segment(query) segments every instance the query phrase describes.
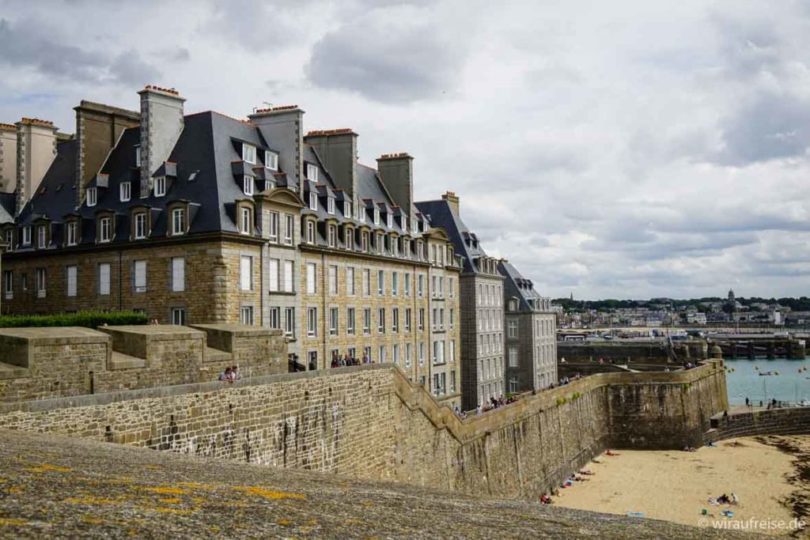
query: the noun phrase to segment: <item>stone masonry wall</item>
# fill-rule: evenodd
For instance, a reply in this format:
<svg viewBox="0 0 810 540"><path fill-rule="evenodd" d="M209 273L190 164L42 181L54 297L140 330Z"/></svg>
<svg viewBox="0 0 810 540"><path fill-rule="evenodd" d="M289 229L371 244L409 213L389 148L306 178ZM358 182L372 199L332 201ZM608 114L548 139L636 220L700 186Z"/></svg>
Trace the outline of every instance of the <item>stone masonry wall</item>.
<svg viewBox="0 0 810 540"><path fill-rule="evenodd" d="M810 407L797 407L795 408L781 408L737 413L726 416L719 414L711 418L711 429L706 433L705 442L713 442L728 438L758 435L781 435L810 434Z"/></svg>

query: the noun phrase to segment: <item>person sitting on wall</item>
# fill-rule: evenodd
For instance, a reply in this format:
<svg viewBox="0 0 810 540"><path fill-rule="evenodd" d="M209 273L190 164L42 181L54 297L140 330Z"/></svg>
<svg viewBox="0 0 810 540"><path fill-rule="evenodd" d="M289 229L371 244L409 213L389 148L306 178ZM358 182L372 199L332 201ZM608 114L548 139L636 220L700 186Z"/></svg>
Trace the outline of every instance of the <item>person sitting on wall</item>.
<svg viewBox="0 0 810 540"><path fill-rule="evenodd" d="M233 382L241 379L241 375L238 370L238 366L235 365L231 367L230 382Z"/></svg>
<svg viewBox="0 0 810 540"><path fill-rule="evenodd" d="M540 503L544 505L548 505L552 504L552 500L550 496L546 493L543 493L540 497Z"/></svg>
<svg viewBox="0 0 810 540"><path fill-rule="evenodd" d="M221 381L225 382L230 380L231 374L231 367L226 367L223 373L221 373L219 377L219 381Z"/></svg>

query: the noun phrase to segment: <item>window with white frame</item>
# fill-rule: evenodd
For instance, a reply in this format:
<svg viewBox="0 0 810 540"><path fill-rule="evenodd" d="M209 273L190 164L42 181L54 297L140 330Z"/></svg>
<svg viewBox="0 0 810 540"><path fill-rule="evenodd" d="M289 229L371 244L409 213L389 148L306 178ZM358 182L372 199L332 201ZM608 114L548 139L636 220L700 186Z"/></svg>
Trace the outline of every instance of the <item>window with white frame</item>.
<svg viewBox="0 0 810 540"><path fill-rule="evenodd" d="M355 267L346 267L346 294L350 296L354 296L356 291L355 290Z"/></svg>
<svg viewBox="0 0 810 540"><path fill-rule="evenodd" d="M392 271L392 293L393 297L398 295L399 287L399 272L394 271L393 273Z"/></svg>
<svg viewBox="0 0 810 540"><path fill-rule="evenodd" d="M383 296L384 294L384 287L385 289L384 280L384 270L378 270L377 281L378 296Z"/></svg>
<svg viewBox="0 0 810 540"><path fill-rule="evenodd" d="M135 214L135 239L145 239L147 236L147 214L144 212L140 212Z"/></svg>
<svg viewBox="0 0 810 540"><path fill-rule="evenodd" d="M362 294L367 297L371 295L370 274L370 269L363 269L362 274L362 284L361 282L362 290Z"/></svg>
<svg viewBox="0 0 810 540"><path fill-rule="evenodd" d="M253 278L252 273L253 257L242 255L240 258L240 289L243 291L249 291L253 290Z"/></svg>
<svg viewBox="0 0 810 540"><path fill-rule="evenodd" d="M31 245L31 239L32 231L31 226L26 226L22 228L22 244L23 246L27 246Z"/></svg>
<svg viewBox="0 0 810 540"><path fill-rule="evenodd" d="M250 208L242 207L241 210L240 233L245 234L252 234L252 211Z"/></svg>
<svg viewBox="0 0 810 540"><path fill-rule="evenodd" d="M253 306L240 306L240 320L241 324L250 326L254 325L254 311Z"/></svg>
<svg viewBox="0 0 810 540"><path fill-rule="evenodd" d="M46 296L47 274L45 268L36 268L36 290L38 298L43 298Z"/></svg>
<svg viewBox="0 0 810 540"><path fill-rule="evenodd" d="M393 228L393 214L389 211L387 214L387 227L389 228Z"/></svg>
<svg viewBox="0 0 810 540"><path fill-rule="evenodd" d="M330 295L337 295L338 291L338 267L335 265L330 265L328 268L328 289Z"/></svg>
<svg viewBox="0 0 810 540"><path fill-rule="evenodd" d="M185 258L181 257L173 257L171 260L171 267L172 271L171 276L171 290L174 292L181 292L185 291Z"/></svg>
<svg viewBox="0 0 810 540"><path fill-rule="evenodd" d="M507 338L518 338L518 322L515 320L509 320L507 323Z"/></svg>
<svg viewBox="0 0 810 540"><path fill-rule="evenodd" d="M186 324L186 309L181 307L172 307L171 310L171 324L176 325L181 325L181 326Z"/></svg>
<svg viewBox="0 0 810 540"><path fill-rule="evenodd" d="M397 332L399 331L399 308L394 307L396 308L392 308L392 331L396 333Z"/></svg>
<svg viewBox="0 0 810 540"><path fill-rule="evenodd" d="M269 327L275 329L281 329L281 308L277 306L269 307L268 318Z"/></svg>
<svg viewBox="0 0 810 540"><path fill-rule="evenodd" d="M284 245L293 245L294 227L294 216L291 214L285 214Z"/></svg>
<svg viewBox="0 0 810 540"><path fill-rule="evenodd" d="M382 334L383 333L385 333L385 309L383 308L379 308L378 311L378 332Z"/></svg>
<svg viewBox="0 0 810 540"><path fill-rule="evenodd" d="M354 229L350 227L346 227L344 237L345 248L348 250L354 250Z"/></svg>
<svg viewBox="0 0 810 540"><path fill-rule="evenodd" d="M356 331L356 323L355 308L347 308L347 323L346 321L347 329L347 334L354 335Z"/></svg>
<svg viewBox="0 0 810 540"><path fill-rule="evenodd" d="M87 189L86 203L88 207L94 207L97 203L97 188L93 187Z"/></svg>
<svg viewBox="0 0 810 540"><path fill-rule="evenodd" d="M448 352L449 362L452 363L455 361L455 341L451 340L449 342L449 350Z"/></svg>
<svg viewBox="0 0 810 540"><path fill-rule="evenodd" d="M317 268L315 263L306 263L306 290L307 294L316 294L317 289L316 284L316 268Z"/></svg>
<svg viewBox="0 0 810 540"><path fill-rule="evenodd" d="M405 311L405 316L404 327L406 332L410 332L412 327L412 309L410 308L406 308Z"/></svg>
<svg viewBox="0 0 810 540"><path fill-rule="evenodd" d="M283 265L283 291L288 292L294 292L294 280L293 271L294 265L293 261L284 260Z"/></svg>
<svg viewBox="0 0 810 540"><path fill-rule="evenodd" d="M327 229L328 233L327 234L328 246L334 248L337 246L337 226L330 224Z"/></svg>
<svg viewBox="0 0 810 540"><path fill-rule="evenodd" d="M274 211L270 211L267 215L268 219L268 235L270 240L274 241L278 241L279 221L279 213Z"/></svg>
<svg viewBox="0 0 810 540"><path fill-rule="evenodd" d="M405 344L405 357L404 359L405 367L408 368L411 366L412 346L413 345L409 342Z"/></svg>
<svg viewBox="0 0 810 540"><path fill-rule="evenodd" d="M108 217L103 217L99 219L99 242L105 243L106 242L110 242L112 237L112 218Z"/></svg>
<svg viewBox="0 0 810 540"><path fill-rule="evenodd" d="M424 280L425 276L423 274L419 274L417 280L417 294L419 298L423 297L424 293Z"/></svg>
<svg viewBox="0 0 810 540"><path fill-rule="evenodd" d="M176 208L172 210L172 235L183 235L186 231L186 213L184 208Z"/></svg>
<svg viewBox="0 0 810 540"><path fill-rule="evenodd" d="M13 298L13 272L8 270L3 272L3 284L4 298L8 300Z"/></svg>
<svg viewBox="0 0 810 540"><path fill-rule="evenodd" d="M329 334L332 336L338 336L339 318L339 308L335 307L331 307L329 314Z"/></svg>
<svg viewBox="0 0 810 540"><path fill-rule="evenodd" d="M71 265L66 267L66 297L75 297L77 294L77 290L78 268L76 265Z"/></svg>
<svg viewBox="0 0 810 540"><path fill-rule="evenodd" d="M309 196L309 209L315 211L317 211L318 207L318 195L316 191L310 191Z"/></svg>
<svg viewBox="0 0 810 540"><path fill-rule="evenodd" d="M331 197L327 197L327 213L331 215L335 215L335 202L334 198Z"/></svg>
<svg viewBox="0 0 810 540"><path fill-rule="evenodd" d="M37 228L37 249L43 249L47 247L47 225L39 225Z"/></svg>
<svg viewBox="0 0 810 540"><path fill-rule="evenodd" d="M315 223L309 219L306 223L307 237L307 243L311 244L315 244L316 235L315 234Z"/></svg>
<svg viewBox="0 0 810 540"><path fill-rule="evenodd" d="M508 348L508 363L509 367L515 368L519 367L518 354L518 348L513 346Z"/></svg>
<svg viewBox="0 0 810 540"><path fill-rule="evenodd" d="M100 263L98 266L98 294L102 296L110 295L111 285L110 281L111 279L111 267L110 263Z"/></svg>
<svg viewBox="0 0 810 540"><path fill-rule="evenodd" d="M286 336L291 337L295 336L295 307L285 307L285 312L284 331Z"/></svg>
<svg viewBox="0 0 810 540"><path fill-rule="evenodd" d="M403 282L404 288L404 293L405 297L410 297L411 289L411 274L409 273L405 273Z"/></svg>
<svg viewBox="0 0 810 540"><path fill-rule="evenodd" d="M361 235L361 251L366 252L370 251L369 250L369 239L368 232L362 230Z"/></svg>
<svg viewBox="0 0 810 540"><path fill-rule="evenodd" d="M256 147L250 144L244 143L242 145L242 160L247 163L254 164L256 163Z"/></svg>
<svg viewBox="0 0 810 540"><path fill-rule="evenodd" d="M420 342L418 348L418 361L420 366L424 366L425 356L425 344L422 342Z"/></svg>
<svg viewBox="0 0 810 540"><path fill-rule="evenodd" d="M128 182L122 182L119 186L119 190L120 202L127 202L131 200L131 183L127 181Z"/></svg>
<svg viewBox="0 0 810 540"><path fill-rule="evenodd" d="M357 208L356 216L358 220L362 223L365 223L366 219L366 208L360 205L359 205L355 208Z"/></svg>
<svg viewBox="0 0 810 540"><path fill-rule="evenodd" d="M379 346L379 360L382 364L383 363L387 361L386 348L384 345L380 345L382 346Z"/></svg>
<svg viewBox="0 0 810 540"><path fill-rule="evenodd" d="M347 218L352 218L352 205L351 201L344 201L344 217Z"/></svg>
<svg viewBox="0 0 810 540"><path fill-rule="evenodd" d="M400 358L399 359L400 354L400 348L399 344L394 344L393 347L392 352L393 362L398 365Z"/></svg>
<svg viewBox="0 0 810 540"><path fill-rule="evenodd" d="M417 329L420 330L420 331L424 329L425 323L425 308L420 308L418 314L418 324Z"/></svg>
<svg viewBox="0 0 810 540"><path fill-rule="evenodd" d="M380 225L380 213L379 209L375 207L374 210L374 221L373 219L374 225Z"/></svg>
<svg viewBox="0 0 810 540"><path fill-rule="evenodd" d="M243 175L243 191L245 195L249 196L253 196L254 192L254 181L253 177L248 175Z"/></svg>
<svg viewBox="0 0 810 540"><path fill-rule="evenodd" d="M154 179L154 184L153 189L155 197L162 197L166 195L166 190L167 186L165 177L161 176Z"/></svg>
<svg viewBox="0 0 810 540"><path fill-rule="evenodd" d="M308 307L307 310L307 333L308 337L313 337L317 336L317 307Z"/></svg>
<svg viewBox="0 0 810 540"><path fill-rule="evenodd" d="M135 166L137 167L141 167L142 163L141 149L140 145L135 145Z"/></svg>
<svg viewBox="0 0 810 540"><path fill-rule="evenodd" d="M314 164L308 163L306 165L305 174L306 178L311 181L317 183L319 180L319 170Z"/></svg>
<svg viewBox="0 0 810 540"><path fill-rule="evenodd" d="M384 251L384 235L381 233L377 233L376 237L377 245L377 249L378 253L382 254Z"/></svg>
<svg viewBox="0 0 810 540"><path fill-rule="evenodd" d="M133 284L135 293L143 293L147 291L147 261L143 260L137 260L133 262Z"/></svg>
<svg viewBox="0 0 810 540"><path fill-rule="evenodd" d="M278 259L270 258L268 261L268 268L269 280L268 287L270 292L275 292L279 291L279 276L280 260Z"/></svg>
<svg viewBox="0 0 810 540"><path fill-rule="evenodd" d="M78 238L77 231L77 222L71 221L66 223L66 244L69 246L73 246L77 245Z"/></svg>
<svg viewBox="0 0 810 540"><path fill-rule="evenodd" d="M270 170L277 171L278 169L278 156L275 152L269 151L265 151L265 168Z"/></svg>
<svg viewBox="0 0 810 540"><path fill-rule="evenodd" d="M371 332L371 308L364 308L363 313L363 334L368 336Z"/></svg>

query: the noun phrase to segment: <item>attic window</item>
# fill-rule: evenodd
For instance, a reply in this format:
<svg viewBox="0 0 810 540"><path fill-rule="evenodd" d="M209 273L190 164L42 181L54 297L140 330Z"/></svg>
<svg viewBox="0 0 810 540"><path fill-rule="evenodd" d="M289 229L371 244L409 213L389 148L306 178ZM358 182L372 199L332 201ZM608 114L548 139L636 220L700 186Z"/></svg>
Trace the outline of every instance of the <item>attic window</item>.
<svg viewBox="0 0 810 540"><path fill-rule="evenodd" d="M247 143L243 143L242 148L242 160L247 163L254 164L256 163L256 147Z"/></svg>
<svg viewBox="0 0 810 540"><path fill-rule="evenodd" d="M335 202L334 198L328 196L327 201L327 210L328 214L333 215L335 214Z"/></svg>
<svg viewBox="0 0 810 540"><path fill-rule="evenodd" d="M380 214L379 209L375 207L374 210L374 225L379 225L380 223Z"/></svg>
<svg viewBox="0 0 810 540"><path fill-rule="evenodd" d="M278 169L278 155L274 152L269 151L265 151L265 168L275 171L279 170Z"/></svg>
<svg viewBox="0 0 810 540"><path fill-rule="evenodd" d="M307 163L306 166L306 177L307 179L317 183L318 181L318 175L319 171L317 167L313 164Z"/></svg>
<svg viewBox="0 0 810 540"><path fill-rule="evenodd" d="M250 196L254 195L254 181L253 177L245 175L243 178L243 191L245 195Z"/></svg>
<svg viewBox="0 0 810 540"><path fill-rule="evenodd" d="M88 207L94 207L97 203L97 189L94 187L92 187L87 189L87 197L86 202Z"/></svg>
<svg viewBox="0 0 810 540"><path fill-rule="evenodd" d="M389 228L393 228L393 215L389 212L387 215L387 227Z"/></svg>
<svg viewBox="0 0 810 540"><path fill-rule="evenodd" d="M407 216L403 215L401 218L401 227L403 231L403 233L407 233L408 229L408 220Z"/></svg>
<svg viewBox="0 0 810 540"><path fill-rule="evenodd" d="M349 201L345 201L344 204L344 217L347 218L352 218L352 203Z"/></svg>
<svg viewBox="0 0 810 540"><path fill-rule="evenodd" d="M166 178L162 176L154 178L154 197L161 197L166 195Z"/></svg>
<svg viewBox="0 0 810 540"><path fill-rule="evenodd" d="M131 197L131 182L122 182L119 187L120 197L120 202L125 202L130 201Z"/></svg>
<svg viewBox="0 0 810 540"><path fill-rule="evenodd" d="M318 196L316 192L312 191L309 194L309 208L314 211L317 211L318 207Z"/></svg>

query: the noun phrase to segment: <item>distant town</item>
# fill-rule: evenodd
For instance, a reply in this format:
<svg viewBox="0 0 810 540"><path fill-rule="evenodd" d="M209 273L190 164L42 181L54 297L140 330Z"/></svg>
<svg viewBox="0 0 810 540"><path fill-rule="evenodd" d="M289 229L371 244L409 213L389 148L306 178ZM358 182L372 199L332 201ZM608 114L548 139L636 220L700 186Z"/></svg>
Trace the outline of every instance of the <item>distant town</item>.
<svg viewBox="0 0 810 540"><path fill-rule="evenodd" d="M784 298L736 297L734 291L730 290L725 298L713 297L689 299L654 298L647 300L620 300L610 299L590 301L567 298L560 298L552 300L552 309L557 313L558 329L573 329L601 327L645 327L650 328L670 326L723 326L734 324L743 327L779 327L802 328L810 324L810 298L804 296L797 298Z"/></svg>

